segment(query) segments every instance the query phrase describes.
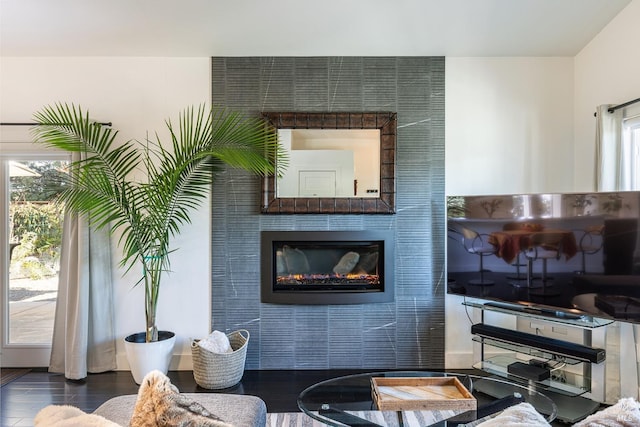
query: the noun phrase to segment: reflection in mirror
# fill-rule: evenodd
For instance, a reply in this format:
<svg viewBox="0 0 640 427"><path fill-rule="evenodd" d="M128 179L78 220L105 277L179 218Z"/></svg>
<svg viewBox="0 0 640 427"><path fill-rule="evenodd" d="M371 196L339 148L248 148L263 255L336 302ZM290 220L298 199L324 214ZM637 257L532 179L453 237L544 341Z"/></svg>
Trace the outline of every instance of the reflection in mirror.
<svg viewBox="0 0 640 427"><path fill-rule="evenodd" d="M396 113L385 112L363 113L314 113L292 112L267 112L262 115L270 124L277 128L281 144L288 152L288 165L285 171L280 171L278 180L272 176L264 178L262 213L326 213L347 214L352 213L395 214L395 163Z"/></svg>
<svg viewBox="0 0 640 427"><path fill-rule="evenodd" d="M281 171L276 183L277 197L379 197L380 175L380 129L280 129L278 132L280 143L287 152L290 164L285 171Z"/></svg>

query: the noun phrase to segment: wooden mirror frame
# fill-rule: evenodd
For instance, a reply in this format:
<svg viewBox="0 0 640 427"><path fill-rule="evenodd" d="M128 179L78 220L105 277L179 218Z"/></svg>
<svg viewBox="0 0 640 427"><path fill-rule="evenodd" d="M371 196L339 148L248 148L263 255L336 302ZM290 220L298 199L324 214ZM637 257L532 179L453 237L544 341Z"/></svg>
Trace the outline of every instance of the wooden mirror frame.
<svg viewBox="0 0 640 427"><path fill-rule="evenodd" d="M276 198L276 180L274 176L263 177L262 204L261 212L265 214L395 214L395 161L397 114L392 112L341 112L335 113L313 112L263 112L262 117L277 129L380 129L380 192L378 198L347 197L339 198Z"/></svg>

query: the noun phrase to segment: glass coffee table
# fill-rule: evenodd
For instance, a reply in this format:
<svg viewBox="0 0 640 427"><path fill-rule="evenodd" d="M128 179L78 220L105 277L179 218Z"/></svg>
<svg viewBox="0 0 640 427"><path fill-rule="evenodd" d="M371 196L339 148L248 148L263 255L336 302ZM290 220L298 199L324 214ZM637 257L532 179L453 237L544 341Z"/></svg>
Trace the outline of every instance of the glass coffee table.
<svg viewBox="0 0 640 427"><path fill-rule="evenodd" d="M534 389L498 378L455 373L416 371L393 371L389 372L375 372L345 376L327 380L311 386L301 392L298 398L298 406L305 414L327 425L340 427L353 426L411 427L473 425L500 412L505 409L521 402L528 402L550 422L556 418L557 408L551 399ZM457 378L473 396L477 402L477 410L456 410L450 409L411 411L378 411L373 400L371 386L371 378L453 377Z"/></svg>

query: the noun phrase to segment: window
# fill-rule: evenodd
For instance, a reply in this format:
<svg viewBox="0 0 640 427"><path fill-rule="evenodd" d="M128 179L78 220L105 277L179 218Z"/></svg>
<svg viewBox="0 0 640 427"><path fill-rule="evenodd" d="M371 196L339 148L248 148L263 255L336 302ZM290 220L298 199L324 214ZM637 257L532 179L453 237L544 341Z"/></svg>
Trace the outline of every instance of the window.
<svg viewBox="0 0 640 427"><path fill-rule="evenodd" d="M5 224L0 231L1 246L0 251L0 281L3 298L0 311L1 319L3 366L46 366L51 344L58 287L58 280L63 218L62 209L51 201L63 184L63 176L68 165L68 156L52 153L10 153L4 150L0 159L0 223Z"/></svg>

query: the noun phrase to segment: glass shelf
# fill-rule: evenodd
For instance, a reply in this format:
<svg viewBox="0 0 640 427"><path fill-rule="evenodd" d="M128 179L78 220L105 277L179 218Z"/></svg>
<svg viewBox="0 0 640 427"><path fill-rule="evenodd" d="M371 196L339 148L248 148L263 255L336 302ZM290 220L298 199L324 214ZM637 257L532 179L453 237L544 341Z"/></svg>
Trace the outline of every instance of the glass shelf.
<svg viewBox="0 0 640 427"><path fill-rule="evenodd" d="M537 358L554 361L558 360L558 356L561 357L563 362L569 365L576 365L587 362L580 360L571 358L567 356L559 355L556 353L548 352L538 349L513 343L506 342L484 337L474 336L471 340L479 343L511 351L515 353L525 354Z"/></svg>
<svg viewBox="0 0 640 427"><path fill-rule="evenodd" d="M566 371L560 368L552 369L551 378L540 381L534 381L527 378L521 377L508 372L508 365L514 362L525 362L522 360L510 355L498 355L490 358L473 365L474 368L482 370L488 373L514 381L523 384L533 385L537 389L544 389L552 391L572 397L579 396L590 391L591 379L586 376Z"/></svg>
<svg viewBox="0 0 640 427"><path fill-rule="evenodd" d="M536 307L500 302L483 302L469 301L465 300L462 304L467 306L484 310L515 315L566 324L587 329L594 329L612 324L615 320L599 318L587 315L567 313L541 307Z"/></svg>

